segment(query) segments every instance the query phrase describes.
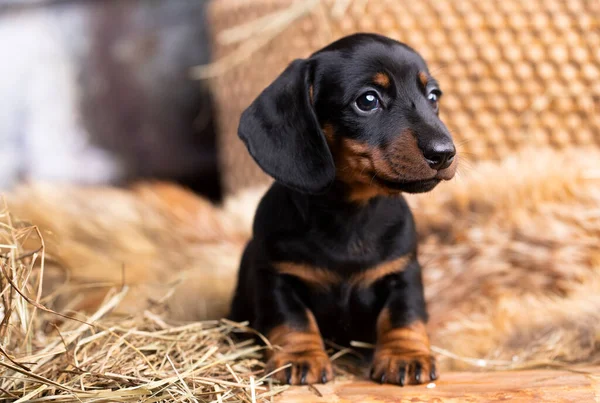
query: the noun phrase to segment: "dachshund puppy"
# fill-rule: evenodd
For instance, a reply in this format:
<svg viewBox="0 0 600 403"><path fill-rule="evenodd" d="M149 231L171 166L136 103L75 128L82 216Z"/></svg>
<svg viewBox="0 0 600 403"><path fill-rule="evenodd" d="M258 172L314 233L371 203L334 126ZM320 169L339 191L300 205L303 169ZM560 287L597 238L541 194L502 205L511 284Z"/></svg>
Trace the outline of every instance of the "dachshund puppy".
<svg viewBox="0 0 600 403"><path fill-rule="evenodd" d="M374 344L371 378L382 383L417 384L437 379L437 374L426 330L427 314L420 267L417 257L417 239L413 217L401 192L414 193L431 191L441 180L451 180L456 170L455 148L449 132L438 116L438 102L442 92L423 60L413 49L392 39L372 34L356 34L340 39L303 60L295 60L257 98L241 115L239 135L254 159L275 181L263 198L256 212L252 237L243 255L230 317L234 321L248 321L253 328L263 333L276 348L268 354L267 371L291 364L288 368L273 375L277 380L292 384L324 383L333 378L331 363L324 348L323 338L343 345L355 340Z"/></svg>

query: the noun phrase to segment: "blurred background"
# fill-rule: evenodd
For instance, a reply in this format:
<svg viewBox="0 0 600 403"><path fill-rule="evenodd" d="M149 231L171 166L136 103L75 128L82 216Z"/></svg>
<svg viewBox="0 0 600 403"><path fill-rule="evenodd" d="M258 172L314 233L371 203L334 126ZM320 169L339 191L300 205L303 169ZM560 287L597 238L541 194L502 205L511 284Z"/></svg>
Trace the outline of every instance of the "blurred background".
<svg viewBox="0 0 600 403"><path fill-rule="evenodd" d="M144 0L0 0L0 187L5 189L25 180L87 184L123 184L141 178L157 178L177 181L212 198L218 198L220 194L215 141L215 125L212 98L205 82L190 79L189 67L210 61L209 37L205 0L148 1Z"/></svg>
<svg viewBox="0 0 600 403"><path fill-rule="evenodd" d="M254 163L236 133L241 112L293 59L305 57L339 37L361 31L381 33L406 43L422 54L444 92L439 113L455 137L460 159L457 178L432 192L408 198L417 223L433 344L450 352L447 357L477 357L500 360L505 368L535 362L600 362L600 86L600 0L15 0L0 0L0 194L5 194L12 214L34 223L44 236L44 296L60 311L95 310L115 286L129 285L132 289L117 309L128 314L151 309L167 312L170 320L218 319L227 313L243 248L251 236L253 214L269 180ZM0 221L0 255L18 257L13 227ZM23 257L41 246L21 229ZM449 359L443 365L454 368L470 366L473 361ZM197 195L224 202L216 206ZM156 178L170 183L138 183ZM41 186L16 186L28 182L43 182ZM192 194L173 183L192 189Z"/></svg>
<svg viewBox="0 0 600 403"><path fill-rule="evenodd" d="M379 32L409 44L423 55L445 92L440 111L467 160L496 159L524 146L564 147L573 146L600 147L600 1L594 0L368 0L0 0L0 191L24 181L65 182L81 184L125 184L148 177L176 181L213 200L246 187L268 181L247 154L236 134L240 112L293 58L304 57L337 38L358 31Z"/></svg>

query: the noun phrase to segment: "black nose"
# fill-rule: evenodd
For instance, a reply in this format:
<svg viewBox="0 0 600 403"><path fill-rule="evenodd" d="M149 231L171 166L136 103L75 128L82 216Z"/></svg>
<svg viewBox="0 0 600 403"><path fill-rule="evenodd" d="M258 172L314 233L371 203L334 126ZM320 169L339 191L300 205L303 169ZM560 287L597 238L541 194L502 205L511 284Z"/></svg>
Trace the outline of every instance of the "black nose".
<svg viewBox="0 0 600 403"><path fill-rule="evenodd" d="M454 145L451 141L441 141L439 142L432 142L423 150L423 154L429 166L433 169L437 170L441 170L449 167L454 159L456 152Z"/></svg>

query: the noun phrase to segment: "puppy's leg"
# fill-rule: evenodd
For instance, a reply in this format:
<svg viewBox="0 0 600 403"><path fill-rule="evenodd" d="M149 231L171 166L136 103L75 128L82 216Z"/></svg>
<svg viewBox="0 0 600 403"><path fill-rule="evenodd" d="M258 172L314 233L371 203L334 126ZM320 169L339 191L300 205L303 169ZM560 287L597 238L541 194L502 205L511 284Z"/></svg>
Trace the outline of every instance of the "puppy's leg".
<svg viewBox="0 0 600 403"><path fill-rule="evenodd" d="M284 277L271 270L263 270L257 279L260 286L256 287L256 309L255 313L257 320L256 328L266 336L274 348L266 354L268 359L266 371L270 372L285 365L291 364L291 366L274 374L273 378L284 383L295 384L303 384L324 383L332 379L333 375L332 367L328 356L314 316L297 296L291 284L287 283Z"/></svg>
<svg viewBox="0 0 600 403"><path fill-rule="evenodd" d="M406 383L417 384L437 379L435 360L431 353L430 346L425 324L427 318L420 267L417 261L413 260L397 277L386 303L379 315L377 323L377 340L371 376L373 380L383 383L398 384L402 386Z"/></svg>

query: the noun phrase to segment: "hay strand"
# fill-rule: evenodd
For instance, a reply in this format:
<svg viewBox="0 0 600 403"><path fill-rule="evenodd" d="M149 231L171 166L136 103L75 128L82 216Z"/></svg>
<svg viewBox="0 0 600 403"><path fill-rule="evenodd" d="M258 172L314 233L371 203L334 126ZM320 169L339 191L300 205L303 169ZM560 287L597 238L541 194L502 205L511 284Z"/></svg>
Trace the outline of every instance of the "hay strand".
<svg viewBox="0 0 600 403"><path fill-rule="evenodd" d="M17 402L117 401L124 402L144 401L211 402L265 402L287 388L270 386L263 375L263 365L260 359L262 347L235 336L245 330L245 326L224 320L182 324L171 324L153 312L147 311L133 317L117 318L110 315L130 290L126 285L110 294L97 311L88 318L81 319L57 312L41 304L42 271L40 262L44 262L45 250L40 232L33 226L14 220L5 206L0 213L0 263L2 267L0 281L0 392L8 401ZM25 250L24 243L32 235L39 244L34 250Z"/></svg>
<svg viewBox="0 0 600 403"><path fill-rule="evenodd" d="M293 22L314 10L321 0L306 0L292 5L282 10L275 11L257 19L226 30L218 35L217 42L223 45L239 44L239 46L229 54L214 62L204 65L193 67L190 72L192 79L201 80L219 76L245 61L275 38Z"/></svg>

